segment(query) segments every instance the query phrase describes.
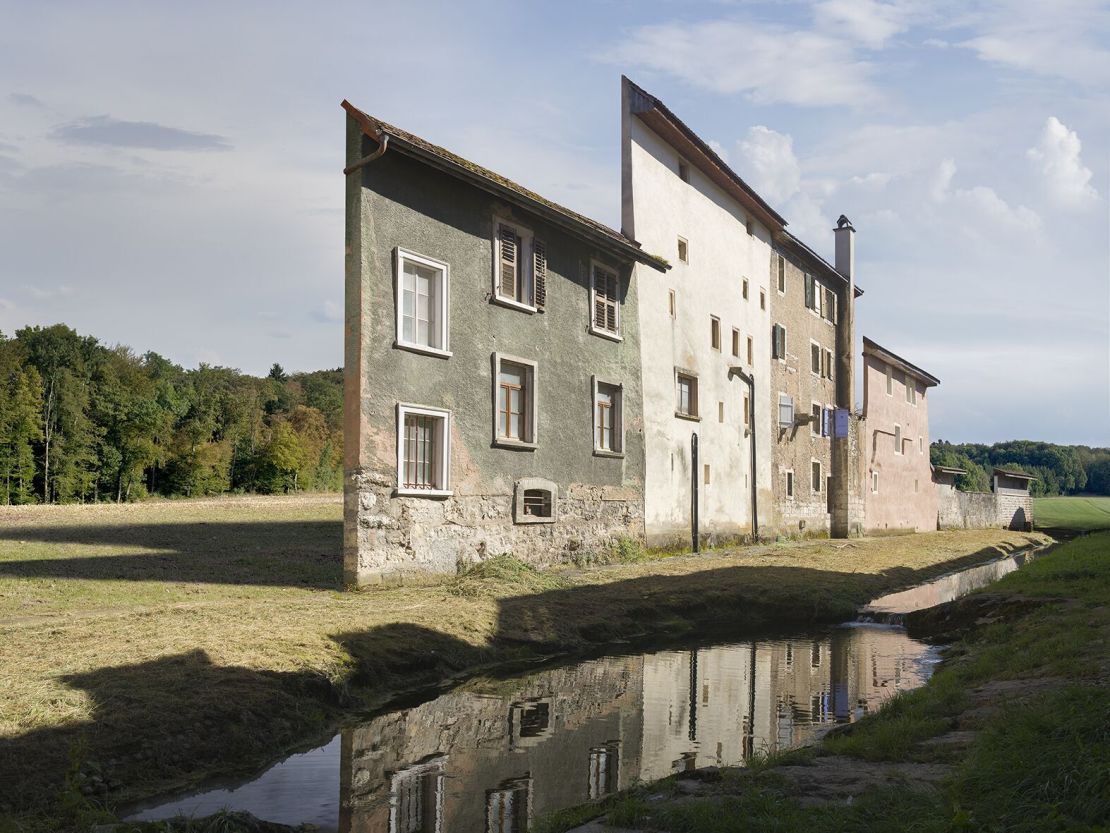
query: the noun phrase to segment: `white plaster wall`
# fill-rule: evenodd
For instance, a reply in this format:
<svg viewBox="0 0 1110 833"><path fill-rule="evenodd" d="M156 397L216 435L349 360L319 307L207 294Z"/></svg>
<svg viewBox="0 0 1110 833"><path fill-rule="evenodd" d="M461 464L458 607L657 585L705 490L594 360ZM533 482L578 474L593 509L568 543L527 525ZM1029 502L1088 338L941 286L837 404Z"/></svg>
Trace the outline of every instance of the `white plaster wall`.
<svg viewBox="0 0 1110 833"><path fill-rule="evenodd" d="M650 253L666 258L673 268L664 274L643 266L636 266L640 315L646 463L645 514L647 539L654 543L689 538L691 497L690 442L694 430L699 436L700 527L703 534L729 536L751 532L750 442L757 444L760 525L771 517L770 306L770 232L756 222L753 235L747 234L745 210L691 164L688 183L678 177L679 154L626 109L624 129L623 185L624 227ZM675 417L675 367L696 371L699 384L700 422ZM753 372L756 380L754 436L745 436L742 408L746 384L727 372L736 363ZM721 351L711 349L710 315L721 319ZM681 236L689 242L689 264L679 262L676 239ZM741 330L740 358L731 356L731 328ZM746 364L746 338L754 337L754 368ZM668 294L676 290L676 317L670 317ZM749 300L742 299L742 278L749 280ZM710 485L704 483L704 463L711 465ZM719 423L718 402L725 402L725 421ZM760 290L767 293L767 309L760 310Z"/></svg>

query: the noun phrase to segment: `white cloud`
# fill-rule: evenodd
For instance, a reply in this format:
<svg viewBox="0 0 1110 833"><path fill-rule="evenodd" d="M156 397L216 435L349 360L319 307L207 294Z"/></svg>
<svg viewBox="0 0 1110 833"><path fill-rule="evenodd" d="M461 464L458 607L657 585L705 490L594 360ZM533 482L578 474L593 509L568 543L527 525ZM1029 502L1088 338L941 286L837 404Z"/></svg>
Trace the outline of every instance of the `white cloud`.
<svg viewBox="0 0 1110 833"><path fill-rule="evenodd" d="M729 156L728 152L720 142L711 139L706 141L710 147L721 159L727 163L729 163Z"/></svg>
<svg viewBox="0 0 1110 833"><path fill-rule="evenodd" d="M53 288L25 285L24 291L36 300L50 300L71 295L74 291L73 287L63 284Z"/></svg>
<svg viewBox="0 0 1110 833"><path fill-rule="evenodd" d="M943 159L938 167L930 187L930 195L934 202L941 202L945 200L949 194L952 180L956 172L956 168L954 160L950 158Z"/></svg>
<svg viewBox="0 0 1110 833"><path fill-rule="evenodd" d="M793 149L793 141L791 136L777 132L765 126L757 125L749 130L746 138L738 142L739 150L745 169L749 174L753 187L773 203L786 201L801 189L801 168Z"/></svg>
<svg viewBox="0 0 1110 833"><path fill-rule="evenodd" d="M684 22L640 26L604 55L604 60L623 66L640 67L673 75L694 86L725 94L743 94L760 104L780 102L805 106L860 105L874 102L880 97L871 79L872 65L857 58L847 40L814 32L749 21L721 20L691 24Z"/></svg>
<svg viewBox="0 0 1110 833"><path fill-rule="evenodd" d="M853 39L872 49L882 48L891 37L907 29L910 22L910 9L903 3L879 2L875 0L823 0L814 6L815 21L819 27L839 35Z"/></svg>
<svg viewBox="0 0 1110 833"><path fill-rule="evenodd" d="M314 319L322 323L343 323L343 311L338 303L330 300L325 300L317 310L311 315Z"/></svg>
<svg viewBox="0 0 1110 833"><path fill-rule="evenodd" d="M1093 175L1091 170L1084 165L1080 157L1081 143L1077 134L1053 116L1046 121L1039 144L1027 151L1028 158L1035 164L1042 175L1049 194L1060 205L1071 208L1079 208L1090 204L1099 198L1097 192L1090 182Z"/></svg>

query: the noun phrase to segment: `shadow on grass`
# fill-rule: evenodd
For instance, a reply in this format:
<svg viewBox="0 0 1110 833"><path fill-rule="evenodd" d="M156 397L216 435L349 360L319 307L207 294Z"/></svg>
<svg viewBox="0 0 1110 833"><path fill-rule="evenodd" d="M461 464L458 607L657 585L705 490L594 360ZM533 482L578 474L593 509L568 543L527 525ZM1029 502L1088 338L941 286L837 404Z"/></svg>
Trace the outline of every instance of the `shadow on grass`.
<svg viewBox="0 0 1110 833"><path fill-rule="evenodd" d="M342 576L342 523L337 521L204 522L157 524L5 527L0 530L0 541L28 542L103 548L108 551L121 547L140 548L148 552L125 555L105 554L13 560L0 560L0 576L20 578L42 578L242 584L340 589Z"/></svg>
<svg viewBox="0 0 1110 833"><path fill-rule="evenodd" d="M61 790L71 751L76 748L108 787L99 794L108 801L171 789L200 775L258 767L293 744L315 740L342 711L381 703L388 694L427 687L482 665L559 653L567 657L597 652L621 640L622 650L643 649L680 637L710 642L851 619L858 607L880 593L934 577L942 569L1006 554L993 547L931 570L897 568L875 575L782 566L732 566L682 575L652 576L501 598L497 632L488 643L476 645L416 624L400 622L373 629L332 635L350 659L343 679L326 679L314 673L280 673L213 664L205 653L197 651L60 678L68 685L89 695L92 721L0 739L0 779L7 800L30 811L47 813Z"/></svg>

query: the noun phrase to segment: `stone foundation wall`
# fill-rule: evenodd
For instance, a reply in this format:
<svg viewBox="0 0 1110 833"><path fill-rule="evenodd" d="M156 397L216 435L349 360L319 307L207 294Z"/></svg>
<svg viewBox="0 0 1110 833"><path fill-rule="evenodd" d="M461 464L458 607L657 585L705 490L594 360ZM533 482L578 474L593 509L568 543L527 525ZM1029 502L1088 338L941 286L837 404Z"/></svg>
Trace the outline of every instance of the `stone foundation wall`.
<svg viewBox="0 0 1110 833"><path fill-rule="evenodd" d="M1006 489L1002 489L996 494L997 516L997 524L1005 528L1019 530L1025 529L1027 525L1033 523L1033 508L1031 495L1026 491L1019 492Z"/></svg>
<svg viewBox="0 0 1110 833"><path fill-rule="evenodd" d="M556 517L553 522L514 523L514 494L458 494L442 500L393 496L391 476L358 471L347 478L345 494L345 580L349 586L400 582L426 574L449 574L491 556L509 553L538 568L603 550L621 538L644 539L643 499L639 488L580 484L558 485Z"/></svg>

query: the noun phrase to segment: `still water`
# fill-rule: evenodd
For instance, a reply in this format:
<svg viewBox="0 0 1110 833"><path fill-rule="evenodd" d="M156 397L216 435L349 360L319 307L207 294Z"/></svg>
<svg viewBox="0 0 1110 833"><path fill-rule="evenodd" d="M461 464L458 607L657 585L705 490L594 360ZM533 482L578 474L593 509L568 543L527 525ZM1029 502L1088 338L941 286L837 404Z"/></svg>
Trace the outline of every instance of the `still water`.
<svg viewBox="0 0 1110 833"><path fill-rule="evenodd" d="M202 816L224 808L247 811L265 820L289 824L314 823L322 830L350 833L456 833L485 830L500 833L523 833L534 817L594 799L634 784L706 765L742 765L754 754L802 745L838 723L851 722L876 709L892 693L923 685L937 660L936 649L908 637L902 629L883 625L856 624L805 635L600 658L505 679L472 682L415 706L389 712L345 729L323 747L290 757L239 787L204 792L137 812L131 819L164 819L179 814Z"/></svg>

